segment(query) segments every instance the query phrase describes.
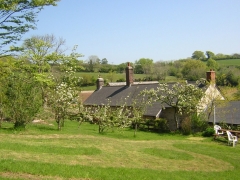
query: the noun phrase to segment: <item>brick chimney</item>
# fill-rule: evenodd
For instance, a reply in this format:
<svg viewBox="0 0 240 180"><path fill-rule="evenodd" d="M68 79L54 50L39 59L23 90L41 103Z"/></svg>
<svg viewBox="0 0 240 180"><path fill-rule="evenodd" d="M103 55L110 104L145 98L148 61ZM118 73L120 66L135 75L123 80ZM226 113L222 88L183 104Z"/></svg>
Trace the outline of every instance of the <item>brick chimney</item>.
<svg viewBox="0 0 240 180"><path fill-rule="evenodd" d="M209 82L215 83L215 71L211 69L209 70L211 71L207 71L206 74L206 80Z"/></svg>
<svg viewBox="0 0 240 180"><path fill-rule="evenodd" d="M97 90L100 90L104 84L104 79L100 77L99 77L96 82Z"/></svg>
<svg viewBox="0 0 240 180"><path fill-rule="evenodd" d="M126 84L127 86L131 86L132 83L133 85L133 68L131 67L129 61L127 65L127 66L125 70L126 70Z"/></svg>

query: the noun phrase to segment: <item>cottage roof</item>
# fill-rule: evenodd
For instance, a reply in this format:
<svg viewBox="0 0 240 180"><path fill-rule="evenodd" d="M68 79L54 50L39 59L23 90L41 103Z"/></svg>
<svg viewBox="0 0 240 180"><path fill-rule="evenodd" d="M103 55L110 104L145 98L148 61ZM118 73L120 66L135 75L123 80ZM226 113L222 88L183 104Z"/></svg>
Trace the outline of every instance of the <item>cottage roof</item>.
<svg viewBox="0 0 240 180"><path fill-rule="evenodd" d="M141 99L143 98L137 95L139 95L141 91L145 90L156 89L159 85L159 83L152 83L148 84L134 84L130 86L104 86L100 89L95 91L94 92L84 103L84 105L105 105L116 106L120 106L126 102L127 106L131 106L134 100L138 103L145 103L145 100ZM156 117L160 112L163 106L159 103L161 102L156 102L149 106L147 107L145 111L144 115L149 116L154 116ZM168 105L164 105L164 107L169 107Z"/></svg>
<svg viewBox="0 0 240 180"><path fill-rule="evenodd" d="M216 106L215 109L215 123L218 123L223 122L229 124L236 124L234 125L240 124L240 101L230 101L230 102L223 106ZM209 121L213 123L214 121L214 113L211 113L211 115Z"/></svg>
<svg viewBox="0 0 240 180"><path fill-rule="evenodd" d="M133 100L136 100L140 98L138 95L142 91L146 89L149 90L153 88L154 89L156 89L158 87L158 83L154 84L142 84L127 86L104 86L100 89L93 92L93 93L84 103L84 105L106 105L108 104L112 106L119 106L126 102L129 106L131 105Z"/></svg>
<svg viewBox="0 0 240 180"><path fill-rule="evenodd" d="M110 82L106 85L109 86L122 86L126 85L126 82ZM143 84L157 84L160 82L156 81L144 81L142 82L133 82L134 85Z"/></svg>
<svg viewBox="0 0 240 180"><path fill-rule="evenodd" d="M156 90L159 86L159 82L154 82L156 83L143 83L133 84L130 86L123 85L109 86L102 86L101 89L95 90L92 94L88 99L84 101L84 105L90 106L95 105L105 105L116 106L120 106L125 103L126 103L127 106L131 106L134 100L138 103L145 103L146 98L144 100L141 96L137 96L139 95L141 91L146 90L154 89ZM154 116L156 117L161 111L163 107L165 108L170 107L170 106L166 104L161 104L160 102L156 102L149 106L147 107L145 112L144 115L147 116ZM176 83L168 83L169 88L170 88Z"/></svg>

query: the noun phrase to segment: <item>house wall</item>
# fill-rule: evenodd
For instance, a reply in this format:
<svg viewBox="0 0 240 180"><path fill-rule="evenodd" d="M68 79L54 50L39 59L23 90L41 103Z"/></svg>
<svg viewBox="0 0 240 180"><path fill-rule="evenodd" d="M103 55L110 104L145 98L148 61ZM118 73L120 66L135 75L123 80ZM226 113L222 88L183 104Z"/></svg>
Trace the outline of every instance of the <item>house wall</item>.
<svg viewBox="0 0 240 180"><path fill-rule="evenodd" d="M206 109L209 104L213 101L218 100L224 100L224 98L221 94L219 90L217 89L215 84L211 84L205 92L205 93L204 97L203 97L198 105L198 111L199 113Z"/></svg>
<svg viewBox="0 0 240 180"><path fill-rule="evenodd" d="M175 131L176 129L176 123L174 117L174 108L169 108L171 107L163 109L160 115L160 118L164 118L167 119L168 123L168 124L170 131Z"/></svg>

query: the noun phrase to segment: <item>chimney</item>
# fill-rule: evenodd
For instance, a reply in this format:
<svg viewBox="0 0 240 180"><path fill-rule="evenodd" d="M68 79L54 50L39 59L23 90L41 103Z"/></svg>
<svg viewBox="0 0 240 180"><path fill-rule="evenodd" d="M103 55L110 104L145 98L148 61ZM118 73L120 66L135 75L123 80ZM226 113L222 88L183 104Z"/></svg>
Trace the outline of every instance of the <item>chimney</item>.
<svg viewBox="0 0 240 180"><path fill-rule="evenodd" d="M97 90L100 90L104 84L104 79L100 77L99 77L96 82Z"/></svg>
<svg viewBox="0 0 240 180"><path fill-rule="evenodd" d="M126 68L126 84L127 86L131 86L132 83L133 85L133 68L131 67L129 61Z"/></svg>
<svg viewBox="0 0 240 180"><path fill-rule="evenodd" d="M215 71L211 69L209 70L211 71L207 71L206 74L206 80L209 82L215 83Z"/></svg>

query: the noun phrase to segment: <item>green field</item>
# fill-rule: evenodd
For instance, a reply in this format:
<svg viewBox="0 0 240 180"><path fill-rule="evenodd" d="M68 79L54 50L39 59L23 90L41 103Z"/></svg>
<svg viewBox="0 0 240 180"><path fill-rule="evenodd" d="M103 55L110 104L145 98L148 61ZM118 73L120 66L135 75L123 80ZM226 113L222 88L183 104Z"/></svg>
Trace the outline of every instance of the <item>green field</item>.
<svg viewBox="0 0 240 180"><path fill-rule="evenodd" d="M228 59L226 60L217 60L217 63L222 66L222 65L225 66L232 66L230 65L235 66L240 66L240 59Z"/></svg>
<svg viewBox="0 0 240 180"><path fill-rule="evenodd" d="M188 136L184 136L176 134L158 134L147 132L137 132L137 137L134 139L132 130L126 130L110 132L103 134L98 134L98 126L86 123L78 128L78 123L74 121L67 121L62 131L56 131L57 127L55 123L51 122L46 124L34 124L28 125L25 131L16 131L11 128L12 124L4 123L2 129L0 129L0 179L42 179L98 180L109 180L136 179L140 180L165 179L183 180L192 179L203 180L222 179L239 179L240 175L240 144L235 147L227 146L227 142L223 139L218 141L208 138Z"/></svg>
<svg viewBox="0 0 240 180"><path fill-rule="evenodd" d="M77 75L81 77L84 76L91 76L95 78L96 80L99 76L99 75L104 79L109 79L109 76L111 76L110 73L104 73L90 72L92 73L88 72L78 72ZM113 82L115 82L119 79L124 79L126 78L126 74L124 73L114 73L112 77L113 77ZM134 78L143 78L147 76L144 74L134 74Z"/></svg>

